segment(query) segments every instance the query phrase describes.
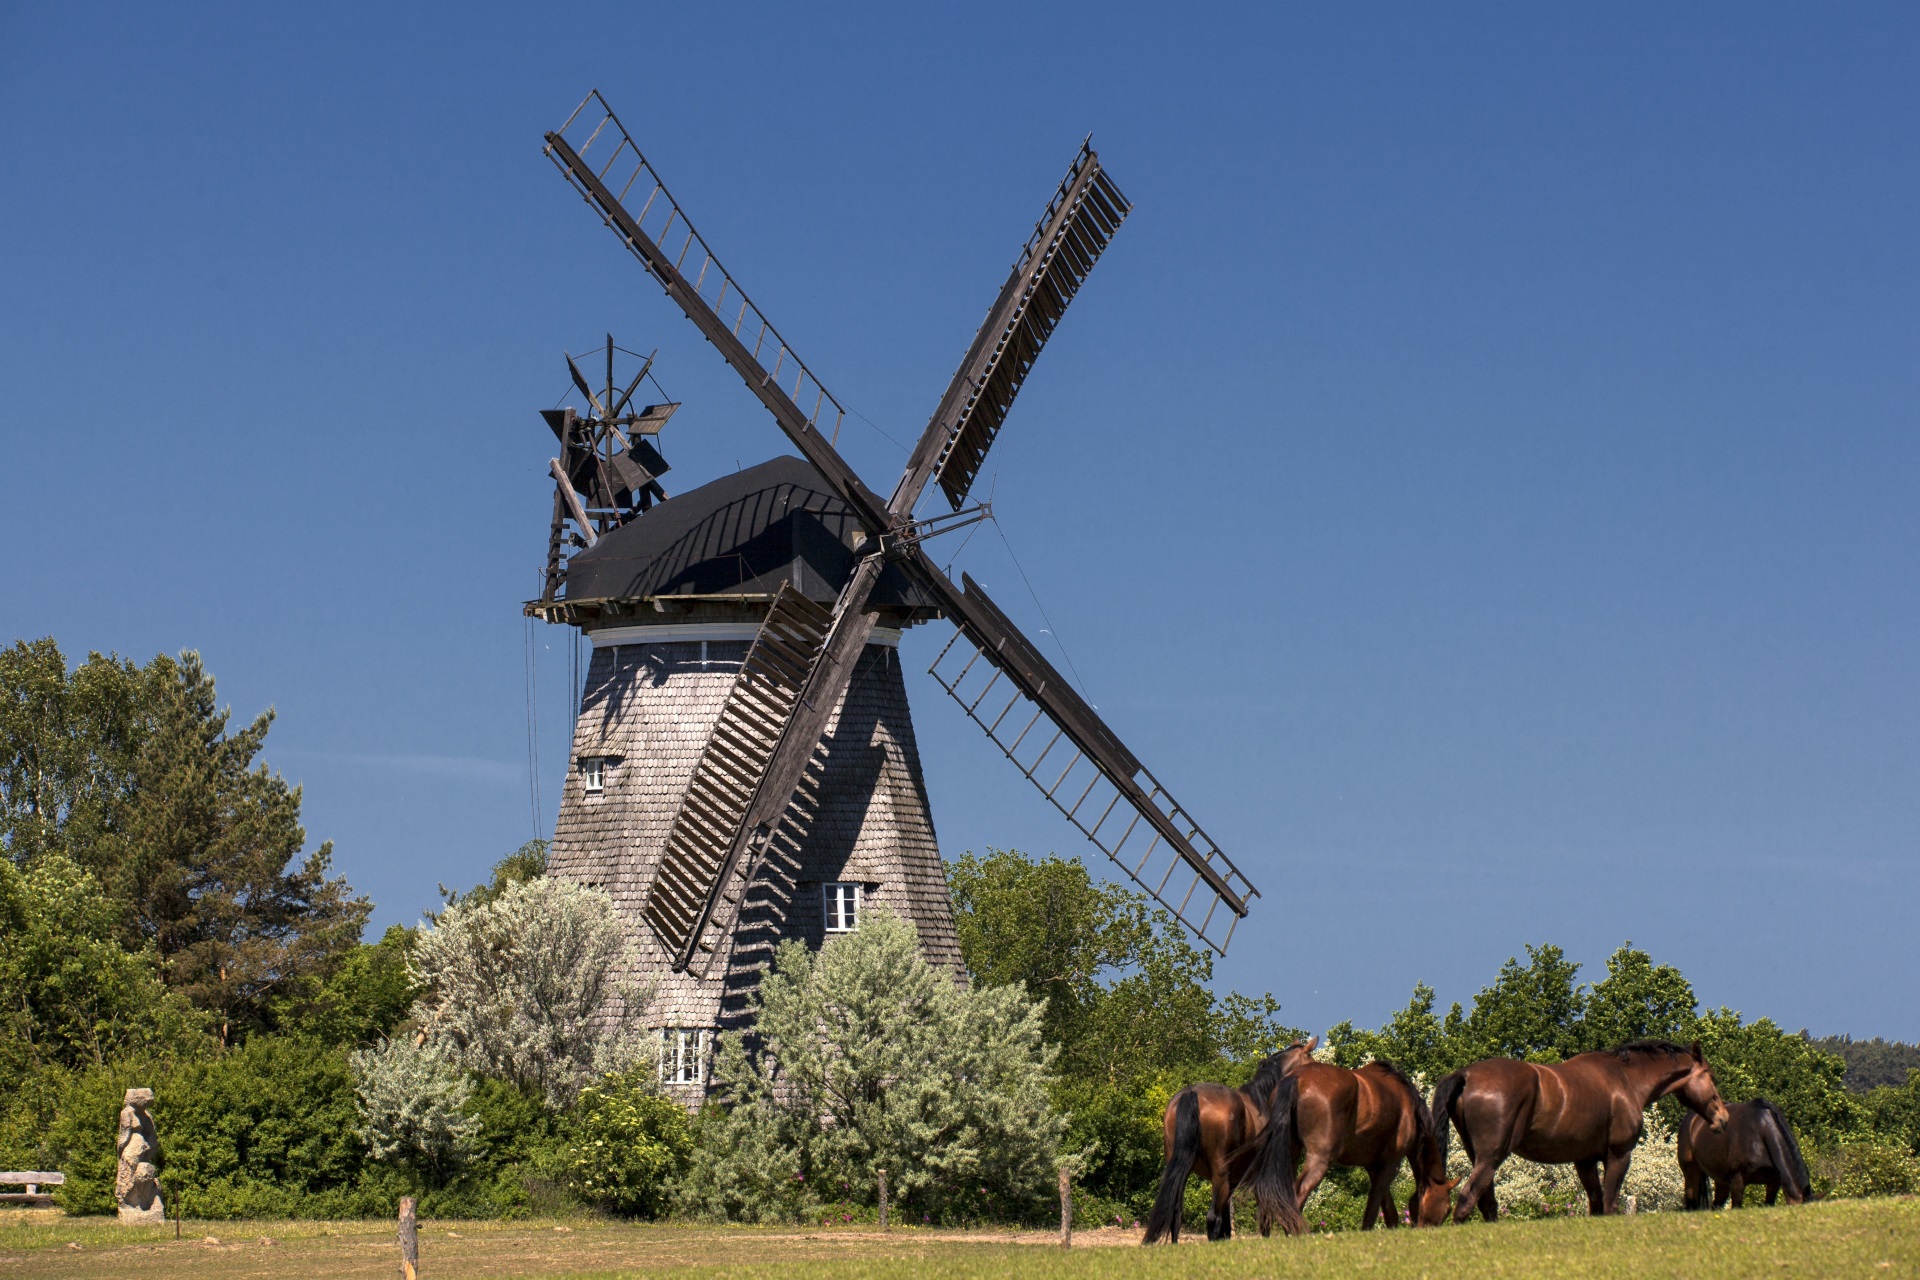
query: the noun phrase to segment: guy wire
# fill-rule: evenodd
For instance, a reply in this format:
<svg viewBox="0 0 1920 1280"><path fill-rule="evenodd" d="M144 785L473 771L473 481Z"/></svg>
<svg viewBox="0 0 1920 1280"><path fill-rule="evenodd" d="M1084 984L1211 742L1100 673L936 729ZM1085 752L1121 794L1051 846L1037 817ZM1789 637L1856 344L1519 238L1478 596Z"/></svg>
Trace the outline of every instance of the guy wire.
<svg viewBox="0 0 1920 1280"><path fill-rule="evenodd" d="M530 809L533 822L533 839L541 838L543 828L539 798L539 776L535 665L533 653L533 618L529 615L525 620L525 653L524 672L527 725L528 773L530 793Z"/></svg>
<svg viewBox="0 0 1920 1280"><path fill-rule="evenodd" d="M1084 698L1098 710L1097 705L1072 659L1058 630L1052 622L1019 561L996 514L989 516L1027 590L1067 664L1075 682Z"/></svg>

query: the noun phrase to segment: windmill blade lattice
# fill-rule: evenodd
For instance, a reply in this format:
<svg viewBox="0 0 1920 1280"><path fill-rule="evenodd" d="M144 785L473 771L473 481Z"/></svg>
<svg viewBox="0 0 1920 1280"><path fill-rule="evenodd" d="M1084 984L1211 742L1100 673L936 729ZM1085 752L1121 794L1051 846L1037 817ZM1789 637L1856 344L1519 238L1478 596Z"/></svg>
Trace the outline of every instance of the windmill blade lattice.
<svg viewBox="0 0 1920 1280"><path fill-rule="evenodd" d="M908 508L917 497L925 469L931 468L952 509L960 509L1010 408L1042 348L1131 207L1102 168L1089 140L1082 147L1023 249L940 404L907 472ZM900 494L891 505L896 515L905 514Z"/></svg>
<svg viewBox="0 0 1920 1280"><path fill-rule="evenodd" d="M599 92L593 90L560 130L546 134L546 152L567 179L720 351L810 461L870 525L885 525L884 505L839 458L821 432L836 440L846 412L717 260ZM640 202L637 215L628 206L629 196Z"/></svg>
<svg viewBox="0 0 1920 1280"><path fill-rule="evenodd" d="M948 613L958 628L928 672L1057 810L1206 945L1224 954L1256 888L1097 715L969 577L963 575L964 595L953 592Z"/></svg>

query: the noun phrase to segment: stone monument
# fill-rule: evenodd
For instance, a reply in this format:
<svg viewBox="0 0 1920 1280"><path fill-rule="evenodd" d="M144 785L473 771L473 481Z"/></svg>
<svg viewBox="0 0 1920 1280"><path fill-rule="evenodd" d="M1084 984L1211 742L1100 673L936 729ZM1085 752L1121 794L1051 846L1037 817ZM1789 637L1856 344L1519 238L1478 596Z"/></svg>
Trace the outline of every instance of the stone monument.
<svg viewBox="0 0 1920 1280"><path fill-rule="evenodd" d="M157 1177L157 1146L153 1122L147 1110L155 1096L150 1088L131 1088L126 1091L120 1115L117 1140L118 1160L115 1193L119 1221L124 1224L162 1223L166 1220Z"/></svg>

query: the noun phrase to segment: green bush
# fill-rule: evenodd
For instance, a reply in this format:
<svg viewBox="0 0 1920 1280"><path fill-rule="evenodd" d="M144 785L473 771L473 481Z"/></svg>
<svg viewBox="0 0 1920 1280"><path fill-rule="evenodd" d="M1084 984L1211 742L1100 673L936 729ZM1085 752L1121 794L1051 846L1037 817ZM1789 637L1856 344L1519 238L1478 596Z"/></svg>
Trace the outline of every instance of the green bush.
<svg viewBox="0 0 1920 1280"><path fill-rule="evenodd" d="M150 944L137 952L125 949L115 936L121 913L93 876L58 852L36 856L24 869L0 856L0 990L8 994L0 1006L0 1078L13 1078L45 1066L95 1067L114 1057L200 1047L206 1040L207 1018L178 993L168 990L158 976L156 954Z"/></svg>
<svg viewBox="0 0 1920 1280"><path fill-rule="evenodd" d="M1903 1145L1911 1155L1920 1156L1920 1069L1910 1073L1903 1085L1875 1087L1859 1100L1866 1115L1868 1129L1882 1139Z"/></svg>
<svg viewBox="0 0 1920 1280"><path fill-rule="evenodd" d="M568 1189L582 1201L620 1215L658 1217L667 1209L670 1184L685 1170L693 1147L693 1127L683 1107L660 1094L648 1070L613 1076L583 1090L564 1123L561 1168Z"/></svg>
<svg viewBox="0 0 1920 1280"><path fill-rule="evenodd" d="M1920 1162L1902 1146L1884 1142L1858 1141L1845 1143L1815 1152L1809 1162L1816 1193L1824 1197L1845 1198L1912 1194L1920 1190Z"/></svg>

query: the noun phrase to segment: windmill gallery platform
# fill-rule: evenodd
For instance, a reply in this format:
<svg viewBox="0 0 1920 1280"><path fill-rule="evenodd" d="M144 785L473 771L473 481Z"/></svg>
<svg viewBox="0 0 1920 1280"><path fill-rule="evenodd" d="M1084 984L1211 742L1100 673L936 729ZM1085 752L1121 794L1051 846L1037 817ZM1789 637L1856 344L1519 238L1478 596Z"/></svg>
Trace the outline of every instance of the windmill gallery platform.
<svg viewBox="0 0 1920 1280"><path fill-rule="evenodd" d="M959 952L897 651L901 630L935 614L930 602L898 568L882 574L871 599L880 617L795 797L708 972L675 971L667 943L642 923L645 900L697 764L783 583L822 607L832 606L852 571L862 530L850 511L802 459L780 457L673 497L614 529L568 561L565 614L593 643L550 859L550 872L606 889L626 921L641 958L641 978L657 988L649 1020L665 1032L665 1078L676 1091L700 1089L712 1032L744 1026L750 993L780 940L793 937L815 947L857 924L859 912L877 901L916 924L928 959L960 972Z"/></svg>

